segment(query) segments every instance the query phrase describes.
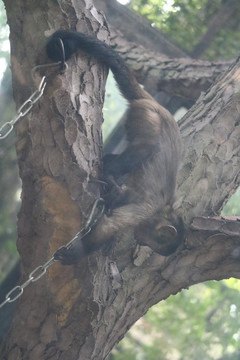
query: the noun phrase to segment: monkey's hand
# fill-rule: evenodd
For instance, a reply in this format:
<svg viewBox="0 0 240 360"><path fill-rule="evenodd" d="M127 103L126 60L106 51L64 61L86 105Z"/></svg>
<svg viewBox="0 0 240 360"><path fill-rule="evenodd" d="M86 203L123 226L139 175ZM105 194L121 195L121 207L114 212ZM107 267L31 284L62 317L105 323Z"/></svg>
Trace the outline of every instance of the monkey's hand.
<svg viewBox="0 0 240 360"><path fill-rule="evenodd" d="M109 176L104 180L107 182L108 186L106 191L103 196L105 203L106 214L110 215L113 209L123 205L127 203L127 188L125 184L120 185L116 182L113 176Z"/></svg>
<svg viewBox="0 0 240 360"><path fill-rule="evenodd" d="M79 239L78 242L74 244L71 248L67 248L66 246L63 246L56 251L54 255L54 259L61 262L64 265L71 265L76 263L80 260L85 257L89 254L89 252L82 240L81 238L79 242Z"/></svg>
<svg viewBox="0 0 240 360"><path fill-rule="evenodd" d="M93 229L90 233L79 239L75 242L70 245L69 249L67 246L63 246L56 251L54 255L54 259L60 261L64 265L72 265L80 261L88 256L95 251L99 250L105 242L105 232L101 238L98 230Z"/></svg>

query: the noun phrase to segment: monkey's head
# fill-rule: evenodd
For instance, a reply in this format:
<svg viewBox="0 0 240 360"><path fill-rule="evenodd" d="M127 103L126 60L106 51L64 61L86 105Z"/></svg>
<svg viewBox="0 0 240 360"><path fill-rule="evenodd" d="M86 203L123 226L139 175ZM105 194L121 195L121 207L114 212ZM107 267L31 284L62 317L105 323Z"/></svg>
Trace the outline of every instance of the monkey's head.
<svg viewBox="0 0 240 360"><path fill-rule="evenodd" d="M164 256L168 256L175 252L184 239L184 224L182 218L175 213L171 208L167 206L162 213L158 213L150 220L142 222L135 230L135 235L136 239L140 245L145 245L149 246L152 250Z"/></svg>

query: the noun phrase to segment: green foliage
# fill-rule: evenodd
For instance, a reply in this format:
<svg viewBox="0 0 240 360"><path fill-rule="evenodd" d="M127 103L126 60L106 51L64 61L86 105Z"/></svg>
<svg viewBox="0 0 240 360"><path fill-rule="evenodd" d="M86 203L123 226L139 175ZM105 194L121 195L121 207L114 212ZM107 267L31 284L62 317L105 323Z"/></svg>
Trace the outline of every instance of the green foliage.
<svg viewBox="0 0 240 360"><path fill-rule="evenodd" d="M8 273L18 257L16 249L17 227L17 213L19 206L19 199L16 198L16 192L20 185L17 166L16 155L14 145L14 137L12 133L8 138L8 139L0 141L0 186L1 190L0 197L0 283ZM11 73L7 64L9 61L9 46L8 35L9 31L6 22L6 13L2 2L0 0L0 114L1 112L0 126L7 121L12 119L16 112L12 97Z"/></svg>
<svg viewBox="0 0 240 360"><path fill-rule="evenodd" d="M221 7L226 2L223 0L141 0L132 0L129 5L134 10L148 19L152 25L160 29L171 39L187 52L191 52L197 44L206 31L213 18ZM209 48L205 52L203 57L206 59L231 59L238 56L239 52L239 45L240 35L238 21L240 13L240 5L234 16L217 35Z"/></svg>
<svg viewBox="0 0 240 360"><path fill-rule="evenodd" d="M4 6L2 1L0 1L0 58L4 58L8 63L9 59L9 46L8 37L9 31L8 26L6 23L6 15Z"/></svg>
<svg viewBox="0 0 240 360"><path fill-rule="evenodd" d="M238 189L236 192L230 199L225 206L222 212L222 215L239 215L240 213L240 188L238 188Z"/></svg>
<svg viewBox="0 0 240 360"><path fill-rule="evenodd" d="M140 319L137 323L130 331L114 352L114 360L122 360L124 353L125 359L150 360L168 359L174 360L178 360L182 359L187 360L207 360L218 359L223 356L236 355L236 349L240 349L240 310L239 301L240 281L233 279L220 282L212 281L197 285L174 296L173 296L151 308L144 318Z"/></svg>
<svg viewBox="0 0 240 360"><path fill-rule="evenodd" d="M104 121L102 131L103 129L103 140L105 141L112 131L124 113L126 109L126 105L125 101L121 95L116 85L116 83L111 72L109 72L109 75L107 80L106 89L105 99L103 111Z"/></svg>
<svg viewBox="0 0 240 360"><path fill-rule="evenodd" d="M133 0L131 3L131 7L136 11L145 16L155 26L159 28L174 40L184 49L187 51L191 51L193 47L198 41L201 35L206 29L205 17L203 9L206 4L206 0L175 1L159 0Z"/></svg>

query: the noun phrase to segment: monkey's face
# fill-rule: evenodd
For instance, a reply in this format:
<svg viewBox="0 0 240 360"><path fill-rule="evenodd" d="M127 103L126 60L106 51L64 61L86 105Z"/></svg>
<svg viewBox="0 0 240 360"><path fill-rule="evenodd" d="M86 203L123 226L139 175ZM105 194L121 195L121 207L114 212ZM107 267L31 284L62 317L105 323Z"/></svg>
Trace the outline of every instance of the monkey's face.
<svg viewBox="0 0 240 360"><path fill-rule="evenodd" d="M135 231L135 235L136 239L140 245L145 245L149 246L152 250L164 256L168 256L173 253L184 240L184 225L182 219L171 211L170 213L163 215L158 214L152 219L147 222L147 221L140 224Z"/></svg>

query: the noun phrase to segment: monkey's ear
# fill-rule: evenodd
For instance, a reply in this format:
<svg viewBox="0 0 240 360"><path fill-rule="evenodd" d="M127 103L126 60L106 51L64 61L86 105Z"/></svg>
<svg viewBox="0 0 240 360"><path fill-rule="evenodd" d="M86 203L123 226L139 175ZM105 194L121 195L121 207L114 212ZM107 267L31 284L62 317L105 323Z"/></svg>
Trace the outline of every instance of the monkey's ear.
<svg viewBox="0 0 240 360"><path fill-rule="evenodd" d="M176 228L172 225L164 225L158 224L160 225L157 225L155 230L157 234L157 236L169 239L169 240L175 238L178 234L178 232Z"/></svg>
<svg viewBox="0 0 240 360"><path fill-rule="evenodd" d="M135 231L135 235L136 239L140 245L146 245L150 247L154 251L164 256L168 256L174 252L175 252L178 247L183 241L184 233L182 230L181 226L176 225L176 227L168 220L164 218L159 218L157 224L155 220L150 224L146 222L138 226L138 227Z"/></svg>

